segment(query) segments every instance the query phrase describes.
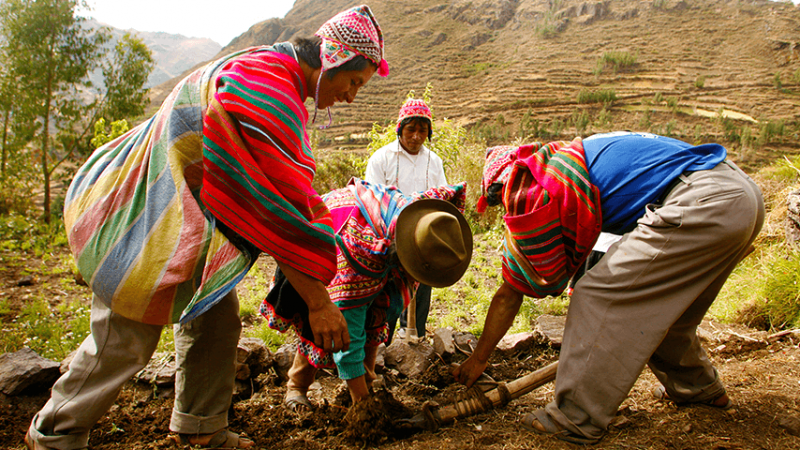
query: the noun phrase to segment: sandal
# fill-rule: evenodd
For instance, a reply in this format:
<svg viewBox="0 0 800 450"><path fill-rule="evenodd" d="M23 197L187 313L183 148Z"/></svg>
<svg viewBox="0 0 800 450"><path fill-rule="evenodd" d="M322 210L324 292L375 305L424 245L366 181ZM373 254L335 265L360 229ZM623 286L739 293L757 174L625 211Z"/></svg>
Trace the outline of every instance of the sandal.
<svg viewBox="0 0 800 450"><path fill-rule="evenodd" d="M312 403L311 403L306 394L301 394L291 397L287 397L284 401L284 407L290 411L296 413L313 411L314 407Z"/></svg>
<svg viewBox="0 0 800 450"><path fill-rule="evenodd" d="M598 443L603 438L589 438L572 432L562 428L551 419L544 409L540 409L524 416L521 421L523 427L528 430L543 435L550 435L554 436L558 439L575 444L589 445Z"/></svg>
<svg viewBox="0 0 800 450"><path fill-rule="evenodd" d="M668 394L664 386L663 385L659 385L652 390L652 396L658 400L671 402L678 406L684 406L692 404L703 405L723 410L727 410L733 408L733 401L727 396L726 392L724 392L715 398L701 401L685 401L681 402L673 400Z"/></svg>
<svg viewBox="0 0 800 450"><path fill-rule="evenodd" d="M191 441L202 435L196 434L178 434L178 443L183 447L189 446L193 449L215 449L222 450L245 449L254 447L254 442L248 439L226 429L222 429L211 435L207 444L202 445Z"/></svg>

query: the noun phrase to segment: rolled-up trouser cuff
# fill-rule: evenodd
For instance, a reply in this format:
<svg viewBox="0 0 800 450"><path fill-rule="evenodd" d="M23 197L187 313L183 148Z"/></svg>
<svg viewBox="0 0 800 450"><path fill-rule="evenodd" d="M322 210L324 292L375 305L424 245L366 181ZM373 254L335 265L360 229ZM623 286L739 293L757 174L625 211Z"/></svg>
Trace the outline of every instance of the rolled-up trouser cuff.
<svg viewBox="0 0 800 450"><path fill-rule="evenodd" d="M210 434L218 431L228 426L228 416L227 412L213 416L197 416L180 412L173 410L170 425L170 430L177 433L184 434Z"/></svg>
<svg viewBox="0 0 800 450"><path fill-rule="evenodd" d="M47 436L38 431L34 425L38 417L38 413L34 418L32 423L28 430L28 433L33 441L34 441L49 448L54 445L58 445L60 449L69 450L80 449L84 449L88 447L89 433L84 433L65 435L51 436Z"/></svg>

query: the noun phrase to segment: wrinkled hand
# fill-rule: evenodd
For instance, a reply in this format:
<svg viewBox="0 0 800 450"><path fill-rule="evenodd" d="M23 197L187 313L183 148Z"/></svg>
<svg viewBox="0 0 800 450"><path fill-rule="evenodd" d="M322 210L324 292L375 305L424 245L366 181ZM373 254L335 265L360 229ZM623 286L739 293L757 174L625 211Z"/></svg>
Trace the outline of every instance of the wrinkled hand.
<svg viewBox="0 0 800 450"><path fill-rule="evenodd" d="M327 351L335 352L349 349L350 342L350 338L346 321L339 309L332 302L328 301L315 309L309 309L309 324L312 330L314 337L314 341L317 346Z"/></svg>
<svg viewBox="0 0 800 450"><path fill-rule="evenodd" d="M286 264L278 263L281 270L309 308L309 322L314 338L315 345L323 350L335 352L349 349L350 339L346 320L336 305L332 302L328 293L322 282L309 276Z"/></svg>
<svg viewBox="0 0 800 450"><path fill-rule="evenodd" d="M485 370L487 366L487 362L482 362L478 360L478 358L473 355L468 358L463 364L452 369L451 373L458 382L463 384L468 388L472 387L477 380Z"/></svg>

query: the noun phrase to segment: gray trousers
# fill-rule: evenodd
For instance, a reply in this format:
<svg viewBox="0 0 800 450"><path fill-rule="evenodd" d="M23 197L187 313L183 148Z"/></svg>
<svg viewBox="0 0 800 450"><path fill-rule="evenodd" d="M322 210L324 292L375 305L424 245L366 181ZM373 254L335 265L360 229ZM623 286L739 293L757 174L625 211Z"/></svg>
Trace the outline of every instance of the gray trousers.
<svg viewBox="0 0 800 450"><path fill-rule="evenodd" d="M557 374L554 400L545 407L553 421L570 431L591 438L602 436L647 363L671 397L678 401L700 401L713 399L725 392L717 373L699 343L696 330L724 283L756 237L764 221L764 208L762 196L756 184L732 163L724 162L713 169L681 175L681 180L669 193L662 205L648 205L636 228L611 247L606 255L579 280L571 298Z"/></svg>
<svg viewBox="0 0 800 450"><path fill-rule="evenodd" d="M115 401L123 385L148 363L158 344L163 326L146 324L127 319L113 312L99 300L93 299L91 317L91 333L80 346L68 370L53 386L51 398L32 420L29 433L34 440L48 447L63 450L87 448L90 429L99 421ZM174 432L192 434L208 434L228 426L227 413L231 403L235 374L236 349L241 329L238 300L235 291L231 291L219 303L191 322L174 326L177 370L175 399L170 428Z"/></svg>

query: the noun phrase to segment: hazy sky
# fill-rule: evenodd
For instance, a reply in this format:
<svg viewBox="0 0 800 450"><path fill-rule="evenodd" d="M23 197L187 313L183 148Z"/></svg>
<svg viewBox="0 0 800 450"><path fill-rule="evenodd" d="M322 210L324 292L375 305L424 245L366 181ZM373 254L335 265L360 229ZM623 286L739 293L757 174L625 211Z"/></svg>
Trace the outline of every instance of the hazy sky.
<svg viewBox="0 0 800 450"><path fill-rule="evenodd" d="M224 46L237 36L245 32L250 26L273 17L284 17L294 4L294 0L139 0L132 1L111 0L86 0L92 10L80 15L93 17L99 21L116 28L155 32L159 31L191 37L207 37Z"/></svg>

